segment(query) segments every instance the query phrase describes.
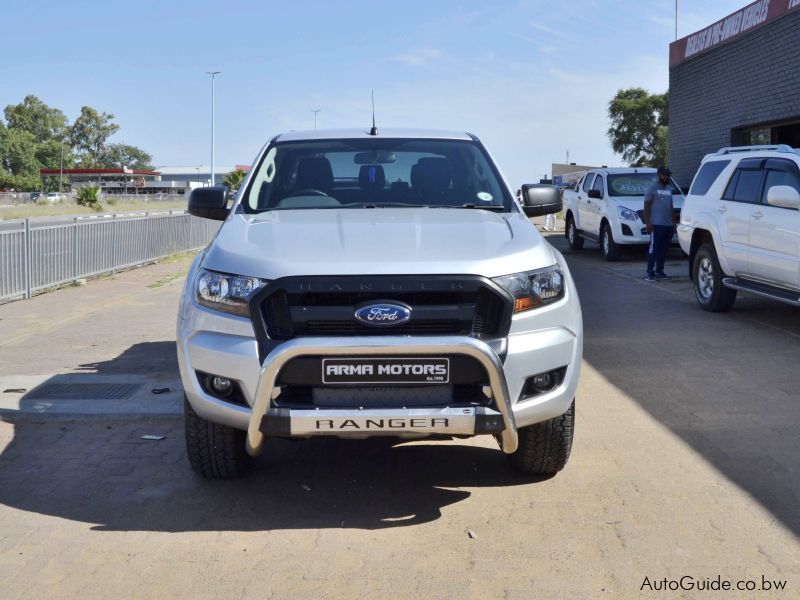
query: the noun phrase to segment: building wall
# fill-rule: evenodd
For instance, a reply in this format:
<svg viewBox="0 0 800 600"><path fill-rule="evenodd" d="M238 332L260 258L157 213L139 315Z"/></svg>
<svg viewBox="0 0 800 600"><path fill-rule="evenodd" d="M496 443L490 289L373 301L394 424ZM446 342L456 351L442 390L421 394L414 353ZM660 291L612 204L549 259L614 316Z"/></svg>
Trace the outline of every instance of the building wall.
<svg viewBox="0 0 800 600"><path fill-rule="evenodd" d="M680 186L690 183L704 155L730 145L732 129L800 117L800 12L794 12L729 43L700 55L670 69L669 136L669 163Z"/></svg>

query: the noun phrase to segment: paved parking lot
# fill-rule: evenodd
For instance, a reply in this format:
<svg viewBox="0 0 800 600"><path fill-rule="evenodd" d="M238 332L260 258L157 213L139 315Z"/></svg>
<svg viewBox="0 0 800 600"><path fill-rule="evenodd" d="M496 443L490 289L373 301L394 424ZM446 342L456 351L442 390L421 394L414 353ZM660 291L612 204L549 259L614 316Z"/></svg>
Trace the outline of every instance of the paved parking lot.
<svg viewBox="0 0 800 600"><path fill-rule="evenodd" d="M670 282L644 283L641 254L608 265L588 243L586 251L566 253L581 296L586 334L583 372L577 402L576 442L568 468L555 478L532 481L510 471L491 437L449 442L272 441L252 474L238 482L204 482L193 475L184 454L182 422L175 414L174 314L186 260L164 264L0 307L0 387L29 386L60 376L144 382L142 403L159 402L147 416L70 421L57 418L59 401L37 404L0 395L0 597L138 597L249 598L390 596L404 598L634 597L645 583L677 578L787 581L787 591L762 594L766 597L797 597L800 580L800 447L797 442L800 310L743 295L729 314L707 314L695 305L681 253L672 253L667 270L681 276ZM172 388L164 401L144 393L159 386ZM165 437L160 441L141 440L146 433ZM563 239L554 235L551 243L563 249Z"/></svg>

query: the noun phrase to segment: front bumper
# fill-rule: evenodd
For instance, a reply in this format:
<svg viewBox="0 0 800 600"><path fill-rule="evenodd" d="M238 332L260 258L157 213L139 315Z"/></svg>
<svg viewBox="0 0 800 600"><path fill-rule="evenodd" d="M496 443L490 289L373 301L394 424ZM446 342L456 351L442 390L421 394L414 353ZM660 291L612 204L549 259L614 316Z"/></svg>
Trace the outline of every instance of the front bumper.
<svg viewBox="0 0 800 600"><path fill-rule="evenodd" d="M263 427L269 430L269 418L306 418L317 424L312 430L322 435L331 433L330 429L324 429L333 412L337 423L367 419L367 415L361 410L328 410L323 417L318 410L291 410L289 415L269 414L269 407L280 370L291 360L303 356L425 356L451 354L462 354L476 359L484 368L489 378L489 387L502 423L502 429L499 434L504 452L513 453L518 447L517 429L502 363L496 353L485 343L468 337L458 336L435 338L383 336L377 337L331 338L300 338L281 344L267 356L261 369L258 386L247 428L247 450L252 456L260 453L265 436L261 425L266 416L267 424ZM475 434L475 415L463 414L457 426L452 419L457 415L443 415L437 410L422 411L417 418L420 427L413 427L414 409L389 409L373 415L373 421L380 417L397 420L397 427L391 428L387 420L379 429L385 433L438 434ZM348 432L364 433L364 429L351 427ZM319 424L323 420L322 430Z"/></svg>
<svg viewBox="0 0 800 600"><path fill-rule="evenodd" d="M509 336L492 345L468 336L303 337L281 343L260 362L258 346L251 321L198 306L185 295L177 325L178 360L185 394L194 411L202 418L248 432L248 450L255 453L259 452L265 436L290 436L331 435L339 437L365 437L373 435L389 435L402 437L497 435L507 453L517 447L517 429L557 417L567 411L575 396L581 363L583 333L580 307L571 278L563 264L567 280L567 293L563 300L550 306L514 316ZM457 411L465 407L365 408L300 410L283 408L272 401L281 391L274 385L283 365L300 356L435 356L460 354L470 356L480 363L487 375L484 393L490 392L493 401L466 414L447 411L452 408ZM234 380L241 390L244 402L237 404L225 401L207 393L198 377L198 372L210 373ZM549 391L528 398L523 390L527 379L533 375L565 367L564 377L558 385ZM326 430L327 421L351 421L346 427Z"/></svg>

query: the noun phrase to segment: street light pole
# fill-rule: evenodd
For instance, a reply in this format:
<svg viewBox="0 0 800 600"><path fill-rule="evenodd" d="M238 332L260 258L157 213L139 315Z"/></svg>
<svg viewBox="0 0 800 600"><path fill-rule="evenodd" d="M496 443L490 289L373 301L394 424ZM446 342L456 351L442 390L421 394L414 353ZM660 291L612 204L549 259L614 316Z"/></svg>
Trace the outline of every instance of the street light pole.
<svg viewBox="0 0 800 600"><path fill-rule="evenodd" d="M314 129L318 128L317 127L317 113L321 111L321 109L313 109L310 111L314 113Z"/></svg>
<svg viewBox="0 0 800 600"><path fill-rule="evenodd" d="M62 191L63 185L63 162L64 146L64 142L62 139L61 144L61 151L60 168L59 189L59 193L63 192Z"/></svg>
<svg viewBox="0 0 800 600"><path fill-rule="evenodd" d="M211 185L215 185L215 136L214 109L215 99L214 86L215 76L221 73L220 71L205 72L211 76Z"/></svg>

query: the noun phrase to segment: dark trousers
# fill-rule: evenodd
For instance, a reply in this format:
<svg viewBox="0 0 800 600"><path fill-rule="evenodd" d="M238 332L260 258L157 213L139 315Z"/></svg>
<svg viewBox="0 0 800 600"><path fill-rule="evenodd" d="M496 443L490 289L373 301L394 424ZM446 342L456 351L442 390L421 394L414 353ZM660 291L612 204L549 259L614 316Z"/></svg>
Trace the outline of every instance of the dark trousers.
<svg viewBox="0 0 800 600"><path fill-rule="evenodd" d="M664 272L664 266L666 255L672 240L674 230L672 226L653 225L647 263L647 272L651 275Z"/></svg>

